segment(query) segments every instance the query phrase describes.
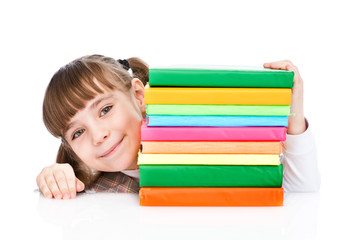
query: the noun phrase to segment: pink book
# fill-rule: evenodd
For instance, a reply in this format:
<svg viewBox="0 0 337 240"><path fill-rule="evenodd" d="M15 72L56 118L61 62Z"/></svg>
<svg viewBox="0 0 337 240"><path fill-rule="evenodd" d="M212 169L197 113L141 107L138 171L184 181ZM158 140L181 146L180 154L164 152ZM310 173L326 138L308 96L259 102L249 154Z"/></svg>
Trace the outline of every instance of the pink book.
<svg viewBox="0 0 337 240"><path fill-rule="evenodd" d="M286 127L149 127L143 124L141 130L141 140L144 141L286 141Z"/></svg>

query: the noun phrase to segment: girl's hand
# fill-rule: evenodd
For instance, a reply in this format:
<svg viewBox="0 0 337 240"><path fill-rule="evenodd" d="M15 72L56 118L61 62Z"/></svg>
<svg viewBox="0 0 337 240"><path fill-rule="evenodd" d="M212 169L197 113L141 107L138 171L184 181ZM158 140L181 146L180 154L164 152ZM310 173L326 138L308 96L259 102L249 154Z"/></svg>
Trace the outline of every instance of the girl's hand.
<svg viewBox="0 0 337 240"><path fill-rule="evenodd" d="M304 116L303 105L303 81L296 66L288 60L284 60L282 61L273 62L269 63L265 63L263 66L266 68L279 69L286 70L294 72L294 84L292 90L292 100L290 113L293 114L288 117L288 123L287 134L295 135L303 133L307 128Z"/></svg>
<svg viewBox="0 0 337 240"><path fill-rule="evenodd" d="M84 184L80 180L76 178L72 167L68 164L60 164L56 163L52 165L43 169L40 174L36 177L37 184L40 190L46 198L66 199L75 198L76 196L76 192L80 192L84 190Z"/></svg>

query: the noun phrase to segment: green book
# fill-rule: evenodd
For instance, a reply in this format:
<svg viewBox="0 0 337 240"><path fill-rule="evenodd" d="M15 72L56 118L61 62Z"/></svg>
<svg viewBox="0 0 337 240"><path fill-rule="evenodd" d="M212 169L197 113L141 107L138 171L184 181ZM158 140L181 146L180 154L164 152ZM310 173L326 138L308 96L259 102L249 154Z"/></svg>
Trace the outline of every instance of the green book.
<svg viewBox="0 0 337 240"><path fill-rule="evenodd" d="M139 165L140 177L140 187L282 187L283 171L283 165L281 164L277 166L259 165Z"/></svg>
<svg viewBox="0 0 337 240"><path fill-rule="evenodd" d="M174 104L146 104L146 113L149 115L211 115L215 115L254 116L288 116L290 113L290 105L202 105L194 104L196 105Z"/></svg>
<svg viewBox="0 0 337 240"><path fill-rule="evenodd" d="M170 86L203 87L242 87L247 88L251 87L258 88L293 88L293 79L294 73L290 71L270 69L266 69L262 67L234 67L218 66L216 67L167 67L149 68L149 82L150 86Z"/></svg>

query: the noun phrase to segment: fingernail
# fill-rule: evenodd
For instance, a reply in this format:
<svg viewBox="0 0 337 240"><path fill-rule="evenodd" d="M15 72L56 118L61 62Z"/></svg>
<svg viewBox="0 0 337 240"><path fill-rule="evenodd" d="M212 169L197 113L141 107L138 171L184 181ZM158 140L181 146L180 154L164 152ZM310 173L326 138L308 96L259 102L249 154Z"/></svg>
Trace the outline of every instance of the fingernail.
<svg viewBox="0 0 337 240"><path fill-rule="evenodd" d="M63 199L69 199L69 194L67 193L65 193L63 197Z"/></svg>
<svg viewBox="0 0 337 240"><path fill-rule="evenodd" d="M79 183L77 185L77 189L83 189L83 185Z"/></svg>
<svg viewBox="0 0 337 240"><path fill-rule="evenodd" d="M76 193L75 192L71 192L71 198L75 198L76 197Z"/></svg>
<svg viewBox="0 0 337 240"><path fill-rule="evenodd" d="M57 199L61 199L62 197L62 195L58 194L54 197Z"/></svg>
<svg viewBox="0 0 337 240"><path fill-rule="evenodd" d="M46 197L46 198L51 199L52 197L52 195L51 194L47 194Z"/></svg>

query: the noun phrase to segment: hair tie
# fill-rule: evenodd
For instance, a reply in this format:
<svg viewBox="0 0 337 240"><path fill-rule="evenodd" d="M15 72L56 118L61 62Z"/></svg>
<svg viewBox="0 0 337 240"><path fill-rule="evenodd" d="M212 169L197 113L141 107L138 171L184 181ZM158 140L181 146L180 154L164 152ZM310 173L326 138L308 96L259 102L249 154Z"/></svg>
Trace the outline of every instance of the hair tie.
<svg viewBox="0 0 337 240"><path fill-rule="evenodd" d="M125 59L121 60L123 59L118 59L117 61L121 64L122 64L124 69L129 70L130 68L128 61Z"/></svg>

